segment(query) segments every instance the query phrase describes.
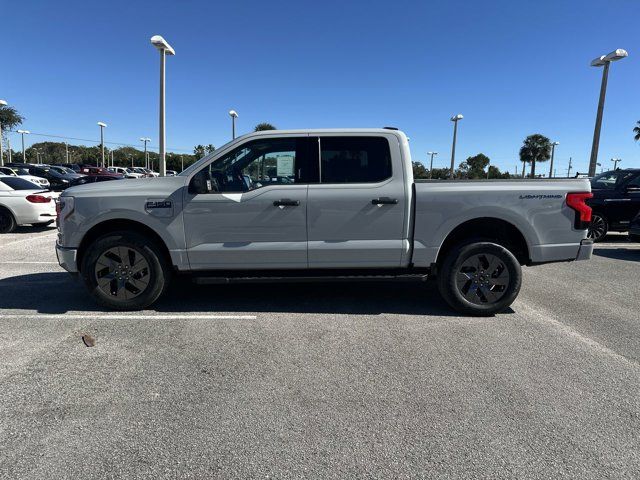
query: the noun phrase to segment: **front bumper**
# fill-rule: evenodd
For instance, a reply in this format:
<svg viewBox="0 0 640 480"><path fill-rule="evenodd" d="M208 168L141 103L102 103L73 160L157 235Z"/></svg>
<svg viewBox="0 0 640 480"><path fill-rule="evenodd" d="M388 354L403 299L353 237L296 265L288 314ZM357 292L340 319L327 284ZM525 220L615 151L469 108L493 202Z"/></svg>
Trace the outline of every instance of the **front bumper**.
<svg viewBox="0 0 640 480"><path fill-rule="evenodd" d="M77 256L77 249L71 248L66 248L56 244L56 253L58 262L62 268L71 273L78 273L77 262L76 260Z"/></svg>
<svg viewBox="0 0 640 480"><path fill-rule="evenodd" d="M591 259L594 246L594 243L592 239L583 239L581 242L576 258L576 260L587 260Z"/></svg>

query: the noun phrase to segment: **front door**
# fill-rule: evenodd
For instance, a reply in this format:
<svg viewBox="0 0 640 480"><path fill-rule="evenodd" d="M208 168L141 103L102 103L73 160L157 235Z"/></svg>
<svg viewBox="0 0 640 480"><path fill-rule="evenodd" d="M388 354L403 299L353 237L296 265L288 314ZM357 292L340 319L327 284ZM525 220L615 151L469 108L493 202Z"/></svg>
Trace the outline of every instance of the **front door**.
<svg viewBox="0 0 640 480"><path fill-rule="evenodd" d="M193 176L202 175L211 193L185 193L184 222L188 259L193 270L226 269L282 269L307 267L307 186L303 181L303 166L308 152L308 137L304 135L284 138L265 137L254 140L250 140L213 161Z"/></svg>
<svg viewBox="0 0 640 480"><path fill-rule="evenodd" d="M407 229L407 195L397 137L390 135L326 135L316 139L320 153L320 183L309 185L308 204L309 268L400 268L403 253L408 250Z"/></svg>

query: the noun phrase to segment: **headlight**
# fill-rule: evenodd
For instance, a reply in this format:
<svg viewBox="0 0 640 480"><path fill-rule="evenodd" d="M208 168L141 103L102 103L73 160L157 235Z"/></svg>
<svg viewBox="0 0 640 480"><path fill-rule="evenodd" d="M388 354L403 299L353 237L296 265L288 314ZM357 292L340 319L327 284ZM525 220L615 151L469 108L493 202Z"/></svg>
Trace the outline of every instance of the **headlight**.
<svg viewBox="0 0 640 480"><path fill-rule="evenodd" d="M61 182L67 184L65 183L69 183L69 180L63 179L61 179Z"/></svg>

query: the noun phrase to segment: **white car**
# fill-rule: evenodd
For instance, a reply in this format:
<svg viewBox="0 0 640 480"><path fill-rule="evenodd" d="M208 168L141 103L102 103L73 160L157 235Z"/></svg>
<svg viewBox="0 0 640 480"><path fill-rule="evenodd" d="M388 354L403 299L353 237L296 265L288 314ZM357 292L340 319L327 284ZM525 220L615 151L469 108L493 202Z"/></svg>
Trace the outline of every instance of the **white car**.
<svg viewBox="0 0 640 480"><path fill-rule="evenodd" d="M0 176L4 175L11 176L19 176L24 179L33 183L43 188L49 189L50 185L50 181L42 177L34 176L29 174L28 170L18 168L18 169L2 166L4 167L0 167Z"/></svg>
<svg viewBox="0 0 640 480"><path fill-rule="evenodd" d="M9 233L14 230L16 226L30 224L36 226L48 225L54 222L56 218L56 198L60 194L44 190L39 186L19 176L12 176L2 175L0 179L0 233Z"/></svg>
<svg viewBox="0 0 640 480"><path fill-rule="evenodd" d="M121 174L122 175L126 178L140 178L145 176L144 174L136 172L134 170L127 168L123 167L119 167L113 166L114 167L109 167L108 170L113 173Z"/></svg>

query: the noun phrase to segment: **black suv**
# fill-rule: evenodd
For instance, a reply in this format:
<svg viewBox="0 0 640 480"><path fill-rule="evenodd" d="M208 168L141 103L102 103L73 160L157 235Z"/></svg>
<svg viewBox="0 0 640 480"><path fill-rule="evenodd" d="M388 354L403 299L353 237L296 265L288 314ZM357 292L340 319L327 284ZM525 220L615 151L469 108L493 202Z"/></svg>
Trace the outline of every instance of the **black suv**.
<svg viewBox="0 0 640 480"><path fill-rule="evenodd" d="M616 231L621 232L628 231L631 220L640 212L640 169L620 169L599 174L591 179L591 186L594 197L586 201L593 209L591 224L587 235L595 241L600 241L605 237L608 231Z"/></svg>

